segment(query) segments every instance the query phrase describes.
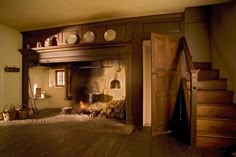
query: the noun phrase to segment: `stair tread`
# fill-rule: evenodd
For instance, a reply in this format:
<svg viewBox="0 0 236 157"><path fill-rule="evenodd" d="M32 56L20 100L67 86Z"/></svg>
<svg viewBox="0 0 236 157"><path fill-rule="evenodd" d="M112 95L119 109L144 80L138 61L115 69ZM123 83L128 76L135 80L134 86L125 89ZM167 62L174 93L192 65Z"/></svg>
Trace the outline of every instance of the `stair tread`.
<svg viewBox="0 0 236 157"><path fill-rule="evenodd" d="M205 62L195 61L192 63L197 64L211 64L211 62Z"/></svg>
<svg viewBox="0 0 236 157"><path fill-rule="evenodd" d="M195 69L211 69L211 62L193 62Z"/></svg>
<svg viewBox="0 0 236 157"><path fill-rule="evenodd" d="M198 92L203 93L207 93L205 94L210 93L233 93L233 91L229 90L198 90Z"/></svg>
<svg viewBox="0 0 236 157"><path fill-rule="evenodd" d="M219 71L219 69L202 69L204 70L200 70L200 72L213 71Z"/></svg>
<svg viewBox="0 0 236 157"><path fill-rule="evenodd" d="M213 79L211 80L198 80L197 85L198 90L208 90L206 91L214 90L212 91L218 90L216 91L220 90L224 90L223 91L227 90L227 79ZM187 87L190 88L190 81L187 82Z"/></svg>
<svg viewBox="0 0 236 157"><path fill-rule="evenodd" d="M232 138L215 137L203 136L197 136L197 140L196 145L197 147L208 148L215 148L220 149L230 145L235 144L236 140L236 139Z"/></svg>
<svg viewBox="0 0 236 157"><path fill-rule="evenodd" d="M228 103L230 104L224 104L220 105L215 103L199 103L196 105L201 106L211 106L224 107L235 107L236 109L236 104Z"/></svg>
<svg viewBox="0 0 236 157"><path fill-rule="evenodd" d="M225 78L215 78L211 79L198 79L198 83L200 81L204 82L205 81L218 81L216 80L223 81L227 81L229 79ZM189 80L188 79L188 81L189 81Z"/></svg>
<svg viewBox="0 0 236 157"><path fill-rule="evenodd" d="M215 132L201 131L197 131L197 137L206 137L219 138L234 139L236 139L236 135L235 132L226 132L228 133L224 132L223 133L219 132Z"/></svg>
<svg viewBox="0 0 236 157"><path fill-rule="evenodd" d="M203 115L205 116L201 115L197 115L198 118L196 119L203 120L220 121L235 121L236 124L236 117L232 117L230 118L223 116L225 115L221 116L209 116Z"/></svg>
<svg viewBox="0 0 236 157"><path fill-rule="evenodd" d="M221 81L227 81L229 79L223 78L218 78L220 79L216 79L204 80L198 80L198 82L208 82Z"/></svg>
<svg viewBox="0 0 236 157"><path fill-rule="evenodd" d="M200 103L211 103L220 104L227 103L225 104L233 103L233 92L228 90L213 90L215 91L211 90L198 90L197 93L197 102Z"/></svg>
<svg viewBox="0 0 236 157"><path fill-rule="evenodd" d="M204 69L202 71L201 69L199 73L198 74L198 80L208 80L219 79L220 78L219 71L218 69L206 69L208 70Z"/></svg>
<svg viewBox="0 0 236 157"><path fill-rule="evenodd" d="M229 90L225 89L216 89L218 88L214 89L200 89L202 88L196 90L200 91L198 92L205 91L213 92L216 91L224 91L222 92L227 91Z"/></svg>
<svg viewBox="0 0 236 157"><path fill-rule="evenodd" d="M209 136L225 137L232 138L232 137L236 138L235 130L236 128L236 120L232 119L214 118L209 118L203 117L205 118L198 118L197 121L197 135L200 136Z"/></svg>
<svg viewBox="0 0 236 157"><path fill-rule="evenodd" d="M215 117L213 118L214 117L201 116L197 116L197 120L204 120L217 121L232 121L232 123L236 123L236 119L222 118Z"/></svg>
<svg viewBox="0 0 236 157"><path fill-rule="evenodd" d="M233 103L233 91L227 89L227 84L228 78L220 78L220 69L212 69L211 62L194 62L194 67L200 70L198 74L197 105L197 121L197 146L210 147L217 147L221 148L232 143L236 140L236 132L235 134L236 126L236 104ZM190 88L190 84L188 81L188 88Z"/></svg>

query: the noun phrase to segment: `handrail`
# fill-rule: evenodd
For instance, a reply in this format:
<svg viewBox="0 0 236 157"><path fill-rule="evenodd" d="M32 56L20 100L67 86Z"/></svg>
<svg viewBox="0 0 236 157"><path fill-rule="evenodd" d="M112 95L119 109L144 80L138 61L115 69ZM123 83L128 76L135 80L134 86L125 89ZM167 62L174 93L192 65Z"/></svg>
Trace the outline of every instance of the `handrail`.
<svg viewBox="0 0 236 157"><path fill-rule="evenodd" d="M181 37L180 40L180 42L181 46L185 53L187 63L189 70L194 70L195 69L193 64L192 59L188 45L185 37Z"/></svg>
<svg viewBox="0 0 236 157"><path fill-rule="evenodd" d="M185 88L183 88L184 92L186 105L188 126L189 137L189 141L191 146L195 146L196 144L196 127L197 117L196 119L197 113L197 85L198 75L199 69L195 69L192 61L192 57L191 57L189 48L185 37L181 37L179 41L179 46L178 53L180 53L184 52L185 57L187 65L188 70L187 71L189 75L190 86L190 90L189 91L187 87L187 83L186 79L183 79L182 83ZM188 93L190 94L185 94Z"/></svg>

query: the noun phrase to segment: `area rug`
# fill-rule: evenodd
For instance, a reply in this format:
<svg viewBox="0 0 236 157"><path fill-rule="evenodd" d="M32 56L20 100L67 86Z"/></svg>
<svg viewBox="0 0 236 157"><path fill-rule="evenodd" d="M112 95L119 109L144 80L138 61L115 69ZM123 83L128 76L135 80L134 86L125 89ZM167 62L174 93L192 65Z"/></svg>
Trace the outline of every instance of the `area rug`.
<svg viewBox="0 0 236 157"><path fill-rule="evenodd" d="M126 134L131 134L134 128L134 126L132 125L128 125L120 121L115 119L111 119L100 117L93 118L86 115L72 114L66 114L56 113L58 114L51 115L47 117L37 117L37 116L33 118L22 120L5 121L1 120L0 122L0 126L4 126L25 125L43 125L47 128L47 125L59 125L72 127L76 127L76 129L84 131L95 132L99 132L114 133L128 135Z"/></svg>

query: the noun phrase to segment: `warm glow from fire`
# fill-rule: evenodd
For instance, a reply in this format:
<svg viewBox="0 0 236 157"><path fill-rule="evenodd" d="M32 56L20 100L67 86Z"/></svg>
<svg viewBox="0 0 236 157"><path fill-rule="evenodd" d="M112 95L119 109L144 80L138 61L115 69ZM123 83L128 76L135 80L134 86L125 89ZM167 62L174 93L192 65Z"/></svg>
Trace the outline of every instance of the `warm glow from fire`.
<svg viewBox="0 0 236 157"><path fill-rule="evenodd" d="M79 104L79 108L82 109L86 109L87 108L86 104L82 101L80 101Z"/></svg>

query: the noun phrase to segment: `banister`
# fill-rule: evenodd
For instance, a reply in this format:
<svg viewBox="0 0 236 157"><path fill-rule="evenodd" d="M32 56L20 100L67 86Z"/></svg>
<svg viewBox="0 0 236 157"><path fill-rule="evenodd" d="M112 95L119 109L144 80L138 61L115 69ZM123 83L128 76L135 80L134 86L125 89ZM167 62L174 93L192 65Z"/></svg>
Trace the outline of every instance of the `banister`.
<svg viewBox="0 0 236 157"><path fill-rule="evenodd" d="M195 69L193 64L192 59L188 45L185 37L181 37L179 41L179 46L178 53L184 53L188 69L187 71L189 74L189 78L188 78L190 82L190 90L188 90L187 86L187 82L186 78L182 80L183 89L185 94L184 94L186 105L187 112L187 116L189 136L189 141L191 146L195 146L196 144L196 132L197 114L197 84L199 69Z"/></svg>
<svg viewBox="0 0 236 157"><path fill-rule="evenodd" d="M180 40L180 42L181 46L185 53L187 63L189 70L194 70L195 69L193 64L192 59L188 45L185 37L181 37Z"/></svg>

